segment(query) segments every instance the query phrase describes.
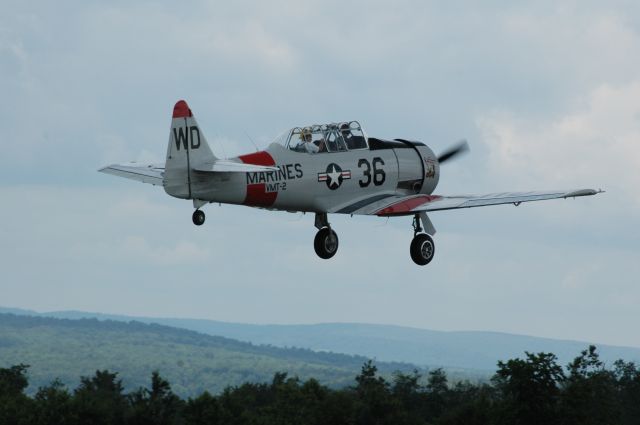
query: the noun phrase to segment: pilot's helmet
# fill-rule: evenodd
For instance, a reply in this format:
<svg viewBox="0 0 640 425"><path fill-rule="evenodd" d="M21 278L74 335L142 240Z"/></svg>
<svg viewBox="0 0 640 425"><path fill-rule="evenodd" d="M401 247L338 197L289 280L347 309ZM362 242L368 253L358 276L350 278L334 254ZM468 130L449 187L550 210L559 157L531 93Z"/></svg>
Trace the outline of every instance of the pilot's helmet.
<svg viewBox="0 0 640 425"><path fill-rule="evenodd" d="M349 124L345 122L345 123L340 124L340 131L343 135L344 136L350 136L350 128Z"/></svg>
<svg viewBox="0 0 640 425"><path fill-rule="evenodd" d="M300 134L299 138L303 141L311 141L311 132L309 128L303 128Z"/></svg>

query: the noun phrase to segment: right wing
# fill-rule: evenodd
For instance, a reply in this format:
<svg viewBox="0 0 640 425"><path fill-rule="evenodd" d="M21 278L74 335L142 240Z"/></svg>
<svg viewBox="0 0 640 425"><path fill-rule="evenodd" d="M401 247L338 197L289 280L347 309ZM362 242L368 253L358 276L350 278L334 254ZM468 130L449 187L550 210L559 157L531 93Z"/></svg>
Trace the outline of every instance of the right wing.
<svg viewBox="0 0 640 425"><path fill-rule="evenodd" d="M581 189L569 191L525 192L514 192L479 195L447 196L432 195L386 196L381 199L370 199L373 201L363 205L363 201L354 209L348 210L344 208L335 212L346 212L351 214L366 215L391 216L411 215L416 213L434 211L467 208L505 204L511 204L518 205L523 202L527 202L554 199L569 198L594 195L603 192L590 189Z"/></svg>

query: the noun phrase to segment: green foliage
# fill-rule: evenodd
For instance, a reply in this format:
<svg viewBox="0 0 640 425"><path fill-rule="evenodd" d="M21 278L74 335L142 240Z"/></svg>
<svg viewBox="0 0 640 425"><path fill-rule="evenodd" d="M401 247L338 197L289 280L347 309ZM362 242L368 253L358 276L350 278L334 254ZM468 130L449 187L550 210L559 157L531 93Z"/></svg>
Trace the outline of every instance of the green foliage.
<svg viewBox="0 0 640 425"><path fill-rule="evenodd" d="M400 365L405 369L389 373L392 365L328 353L259 347L239 342L156 325L85 320L75 321L39 318L5 318L0 315L0 336L11 344L0 344L0 359L7 363L0 364L0 424L72 425L89 424L313 424L392 424L396 425L509 424L640 424L640 369L634 364L620 360L607 369L594 346L590 346L563 368L552 353L525 353L524 357L500 362L491 383L451 382L444 370L436 369L426 373ZM64 384L73 385L79 375L79 384L70 390ZM41 383L45 376L60 377ZM34 379L39 388L30 392ZM80 370L73 378L68 374Z"/></svg>
<svg viewBox="0 0 640 425"><path fill-rule="evenodd" d="M563 415L568 418L569 423L579 423L584 425L595 424L620 423L620 414L616 391L617 384L614 372L605 369L605 365L600 360L595 346L591 345L587 350L582 351L580 356L576 357L568 366L569 375L565 383L562 398Z"/></svg>
<svg viewBox="0 0 640 425"><path fill-rule="evenodd" d="M73 424L78 422L78 418L72 402L72 396L60 381L56 379L50 385L40 388L34 397L36 407L34 412L33 425L42 425L54 423L62 425Z"/></svg>
<svg viewBox="0 0 640 425"><path fill-rule="evenodd" d="M460 382L452 386L441 369L431 371L425 381L417 369L411 373L395 372L391 382L379 375L377 367L371 360L363 364L353 386L337 389L331 389L312 378L305 381L282 372L275 373L269 383L250 382L227 388L217 397L206 391L185 401L173 393L171 384L156 371L151 373L150 385L125 393L118 374L99 369L91 377L82 377L77 390L70 392L57 380L39 390L32 398L25 395L27 366L22 364L0 370L0 387L10 389L2 393L0 424L134 424L163 425L200 424L237 424L324 425L341 424L448 425L556 423L565 425L582 424L637 424L640 389L640 370L632 363L617 361L611 371L599 360L595 347L590 347L567 366L566 375L551 353L527 354L525 358L500 362L491 385Z"/></svg>
<svg viewBox="0 0 640 425"><path fill-rule="evenodd" d="M500 419L501 423L510 424L516 423L525 425L542 423L553 424L558 422L558 406L560 391L558 385L564 381L565 377L561 367L557 364L555 354L545 353L534 354L526 352L526 359L513 359L504 363L500 361L498 365L498 370L492 380L502 399Z"/></svg>

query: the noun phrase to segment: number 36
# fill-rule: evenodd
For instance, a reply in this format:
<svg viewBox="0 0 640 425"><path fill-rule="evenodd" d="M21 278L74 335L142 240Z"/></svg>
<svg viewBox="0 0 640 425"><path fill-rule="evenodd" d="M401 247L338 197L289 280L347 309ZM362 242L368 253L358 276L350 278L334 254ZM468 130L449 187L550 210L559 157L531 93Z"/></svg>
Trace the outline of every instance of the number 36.
<svg viewBox="0 0 640 425"><path fill-rule="evenodd" d="M368 187L373 180L374 185L379 186L384 184L386 176L385 172L380 166L385 164L383 160L379 157L375 157L372 162L373 166L373 178L371 173L372 167L371 163L366 159L359 159L358 164L358 168L364 168L364 172L363 172L365 179L359 181L360 187Z"/></svg>

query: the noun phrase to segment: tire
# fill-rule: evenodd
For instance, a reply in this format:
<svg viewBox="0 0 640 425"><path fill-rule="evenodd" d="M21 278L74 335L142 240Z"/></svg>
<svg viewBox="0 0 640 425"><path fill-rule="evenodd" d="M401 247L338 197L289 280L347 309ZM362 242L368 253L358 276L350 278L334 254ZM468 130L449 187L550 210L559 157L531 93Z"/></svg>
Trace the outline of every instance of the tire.
<svg viewBox="0 0 640 425"><path fill-rule="evenodd" d="M325 227L318 231L314 239L314 248L316 253L320 258L324 259L328 259L334 256L337 252L339 243L337 234L334 231L327 227Z"/></svg>
<svg viewBox="0 0 640 425"><path fill-rule="evenodd" d="M205 214L203 211L199 210L195 210L192 216L192 220L195 225L197 226L201 226L205 221Z"/></svg>
<svg viewBox="0 0 640 425"><path fill-rule="evenodd" d="M433 239L427 234L422 233L415 236L412 241L410 247L410 252L412 260L417 264L423 266L429 264L432 260L435 254L435 245Z"/></svg>

